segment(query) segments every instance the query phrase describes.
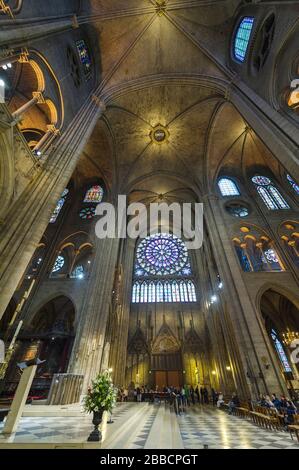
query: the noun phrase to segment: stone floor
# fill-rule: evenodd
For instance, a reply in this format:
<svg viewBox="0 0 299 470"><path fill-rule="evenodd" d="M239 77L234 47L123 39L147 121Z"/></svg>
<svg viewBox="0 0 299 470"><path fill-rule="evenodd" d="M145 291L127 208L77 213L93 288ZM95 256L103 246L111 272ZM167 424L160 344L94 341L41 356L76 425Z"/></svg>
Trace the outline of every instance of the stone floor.
<svg viewBox="0 0 299 470"><path fill-rule="evenodd" d="M237 449L299 449L299 445L293 441L288 433L273 431L265 431L242 419L227 414L211 407L194 406L189 408L185 414L178 416L166 405L142 403L138 404L130 403L118 404L113 414L113 423L108 425L102 448L115 449L201 449L205 446L212 448ZM9 437L5 437L0 434L0 448L9 443L15 445L25 445L62 444L66 446L71 444L75 447L81 443L85 443L92 428L91 416L83 415L79 417L22 417L17 433ZM0 433L4 425L0 423Z"/></svg>

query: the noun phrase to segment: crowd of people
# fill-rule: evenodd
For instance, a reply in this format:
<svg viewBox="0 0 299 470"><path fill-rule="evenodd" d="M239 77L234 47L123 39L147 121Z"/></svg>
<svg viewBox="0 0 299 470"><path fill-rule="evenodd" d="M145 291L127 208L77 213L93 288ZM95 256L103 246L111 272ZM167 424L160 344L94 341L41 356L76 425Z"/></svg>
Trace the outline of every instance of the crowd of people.
<svg viewBox="0 0 299 470"><path fill-rule="evenodd" d="M125 386L119 390L119 401L126 402L130 399L136 402L151 401L160 401L163 397L170 402L174 406L175 410L178 414L185 411L186 407L198 403L203 405L207 404L211 404L219 409L226 403L222 392L217 392L212 388L209 394L207 387L191 386L185 385L179 388L170 386L160 389L157 387L153 389L147 386L137 387L130 392ZM253 411L255 406L259 406L275 410L277 414L282 415L286 426L290 424L294 423L294 417L299 411L295 403L290 399L284 396L278 397L275 393L271 395L260 395L259 400L248 400L248 408ZM233 393L230 399L226 401L228 408L228 413L232 414L235 408L240 407L240 401L237 393Z"/></svg>
<svg viewBox="0 0 299 470"><path fill-rule="evenodd" d="M208 404L212 401L215 405L217 401L216 396L216 392L212 389L211 395L209 395L208 388L204 387L185 385L179 388L171 386L166 386L161 389L157 387L153 389L147 386L137 387L129 391L126 387L122 387L119 391L119 400L122 402L127 402L128 400L137 402L152 401L159 401L164 398L172 403L176 400L178 410L184 411L186 406L194 405L197 403L204 404Z"/></svg>
<svg viewBox="0 0 299 470"><path fill-rule="evenodd" d="M294 417L299 411L295 403L290 399L283 396L279 397L278 398L276 394L272 394L271 397L268 395L260 395L259 399L257 402L258 405L267 408L275 410L279 414L284 415L284 421L286 425L294 423Z"/></svg>

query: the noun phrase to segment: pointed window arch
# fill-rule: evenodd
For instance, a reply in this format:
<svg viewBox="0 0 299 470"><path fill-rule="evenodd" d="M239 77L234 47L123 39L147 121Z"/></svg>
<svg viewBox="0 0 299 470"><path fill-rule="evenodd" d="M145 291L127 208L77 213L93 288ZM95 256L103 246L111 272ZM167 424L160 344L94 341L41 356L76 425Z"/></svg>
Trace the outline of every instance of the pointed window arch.
<svg viewBox="0 0 299 470"><path fill-rule="evenodd" d="M240 195L240 192L238 187L236 183L231 179L226 177L221 177L218 182L218 186L222 196L236 196Z"/></svg>
<svg viewBox="0 0 299 470"><path fill-rule="evenodd" d="M49 223L55 223L59 215L66 200L69 190L66 188L61 195L60 199L59 199L53 212L50 219Z"/></svg>
<svg viewBox="0 0 299 470"><path fill-rule="evenodd" d="M252 181L259 195L266 206L270 210L289 209L290 207L278 190L272 182L270 178L261 175L257 175L252 177Z"/></svg>
<svg viewBox="0 0 299 470"><path fill-rule="evenodd" d="M278 337L278 336L277 332L273 329L271 331L271 337L273 341L275 348L279 358L284 371L285 372L290 373L288 372L292 372L292 368L290 366L287 356L285 352L282 344Z"/></svg>
<svg viewBox="0 0 299 470"><path fill-rule="evenodd" d="M189 301L193 301L192 302L196 301L196 295L194 283L192 281L188 281L188 289Z"/></svg>
<svg viewBox="0 0 299 470"><path fill-rule="evenodd" d="M87 191L84 198L83 202L86 203L99 203L102 201L104 193L102 186L98 185L92 185Z"/></svg>
<svg viewBox="0 0 299 470"><path fill-rule="evenodd" d="M132 302L135 303L136 303L137 299L137 285L139 284L135 283L133 284L132 293Z"/></svg>

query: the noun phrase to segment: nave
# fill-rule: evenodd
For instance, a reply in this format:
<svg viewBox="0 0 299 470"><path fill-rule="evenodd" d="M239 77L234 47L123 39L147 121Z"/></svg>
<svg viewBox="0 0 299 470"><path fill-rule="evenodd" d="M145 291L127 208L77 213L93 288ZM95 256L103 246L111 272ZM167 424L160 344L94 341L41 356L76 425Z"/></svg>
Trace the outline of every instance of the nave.
<svg viewBox="0 0 299 470"><path fill-rule="evenodd" d="M196 405L188 408L186 413L177 416L167 404L131 403L119 403L114 412L112 418L113 423L108 424L101 447L103 449L215 449L299 449L299 445L293 440L287 432L275 431L270 431L258 428L252 424L235 416L230 416L225 412L209 406ZM22 417L17 434L8 438L0 437L0 449L9 443L10 447L20 448L81 448L86 441L92 427L90 416L80 414L80 410L73 409L73 417L62 416L58 417Z"/></svg>

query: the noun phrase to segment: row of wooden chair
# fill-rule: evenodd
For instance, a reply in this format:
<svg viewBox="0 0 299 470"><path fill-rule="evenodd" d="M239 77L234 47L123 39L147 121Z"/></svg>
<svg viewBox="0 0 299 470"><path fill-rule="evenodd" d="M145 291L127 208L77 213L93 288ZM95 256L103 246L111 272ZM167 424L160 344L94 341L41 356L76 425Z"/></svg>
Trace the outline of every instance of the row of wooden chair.
<svg viewBox="0 0 299 470"><path fill-rule="evenodd" d="M239 407L234 408L232 411L233 414L241 418L248 419L254 424L260 427L271 430L280 430L285 429L284 415L280 413L277 413L276 409L263 407L256 405L251 405L251 410L249 403L245 402L241 402ZM288 425L287 428L291 435L293 440L293 434L295 434L299 443L299 415L294 415L294 424ZM223 408L227 410L229 409L229 403L223 404Z"/></svg>
<svg viewBox="0 0 299 470"><path fill-rule="evenodd" d="M267 408L255 405L254 407L254 411L250 411L249 417L253 423L257 425L266 429L275 430L281 430L283 426L283 415L278 414L275 409Z"/></svg>

